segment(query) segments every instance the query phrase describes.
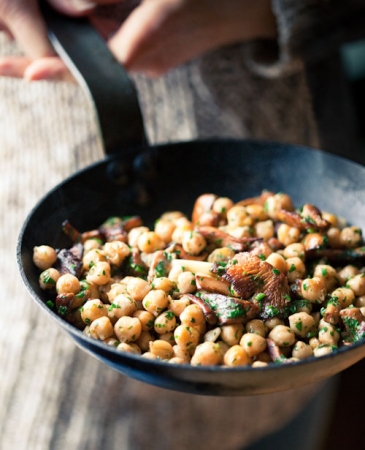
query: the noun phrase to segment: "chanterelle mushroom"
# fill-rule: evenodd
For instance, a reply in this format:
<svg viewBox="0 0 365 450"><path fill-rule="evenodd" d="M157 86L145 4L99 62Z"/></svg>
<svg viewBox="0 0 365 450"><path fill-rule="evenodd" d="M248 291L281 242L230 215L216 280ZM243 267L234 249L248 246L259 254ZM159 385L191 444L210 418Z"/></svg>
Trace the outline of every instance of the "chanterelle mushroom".
<svg viewBox="0 0 365 450"><path fill-rule="evenodd" d="M310 229L323 232L327 230L331 225L328 221L322 218L322 214L320 210L315 206L310 204L305 204L302 209L301 213L294 212L290 212L282 209L277 211L277 216L279 220L285 223L290 226L297 228L303 231Z"/></svg>
<svg viewBox="0 0 365 450"><path fill-rule="evenodd" d="M270 264L260 259L259 257L248 252L243 252L237 254L227 265L223 270L219 266L219 272L222 277L230 282L234 290L241 298L246 299L252 298L253 303L258 305L260 308L259 316L264 319L275 316L282 317L287 317L290 312L290 305L291 299L289 293L289 286L287 277L281 271L276 269Z"/></svg>

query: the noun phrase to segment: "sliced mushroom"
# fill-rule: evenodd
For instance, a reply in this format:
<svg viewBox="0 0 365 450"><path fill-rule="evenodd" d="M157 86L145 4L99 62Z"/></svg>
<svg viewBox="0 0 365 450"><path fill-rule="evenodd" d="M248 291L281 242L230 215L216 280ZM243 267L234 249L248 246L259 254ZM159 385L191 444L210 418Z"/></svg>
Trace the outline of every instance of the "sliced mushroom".
<svg viewBox="0 0 365 450"><path fill-rule="evenodd" d="M190 300L193 303L199 306L202 310L204 314L206 320L208 324L213 325L217 323L218 319L215 313L210 306L199 297L195 295L191 294L185 294Z"/></svg>
<svg viewBox="0 0 365 450"><path fill-rule="evenodd" d="M240 252L249 250L253 243L263 239L258 238L246 237L238 238L234 237L223 231L217 228L208 226L198 226L195 230L202 234L209 244L213 244L217 247L226 247L230 248L235 251Z"/></svg>
<svg viewBox="0 0 365 450"><path fill-rule="evenodd" d="M148 272L147 281L152 282L154 278L159 277L167 277L171 269L171 259L169 254L162 250L154 252L151 264Z"/></svg>
<svg viewBox="0 0 365 450"><path fill-rule="evenodd" d="M58 270L62 275L69 273L80 279L83 269L82 256L82 244L77 244L69 249L62 249L58 251L57 256L57 260L55 264L54 263L54 268Z"/></svg>
<svg viewBox="0 0 365 450"><path fill-rule="evenodd" d="M198 197L195 202L192 214L192 222L194 225L198 223L200 219L200 218L204 213L208 213L211 212L214 202L218 197L217 196L217 195L210 193L206 193L208 194L203 194Z"/></svg>
<svg viewBox="0 0 365 450"><path fill-rule="evenodd" d="M266 342L267 346L266 345L266 350L273 362L278 363L287 363L291 362L286 357L280 350L279 346L270 338L266 338Z"/></svg>
<svg viewBox="0 0 365 450"><path fill-rule="evenodd" d="M195 279L197 288L210 292L214 292L219 293L225 295L230 295L230 284L228 281L221 278L217 278L208 275L196 274Z"/></svg>
<svg viewBox="0 0 365 450"><path fill-rule="evenodd" d="M246 206L254 204L262 205L263 206L268 198L274 195L275 195L274 192L263 190L260 196L244 199L236 203L235 205Z"/></svg>
<svg viewBox="0 0 365 450"><path fill-rule="evenodd" d="M141 257L141 254L138 248L132 248L131 253L128 259L127 260L127 265L126 269L127 275L145 278L147 275L149 270L147 266L143 261Z"/></svg>
<svg viewBox="0 0 365 450"><path fill-rule="evenodd" d="M352 307L350 308L346 308L340 311L340 316L348 334L350 342L356 342L365 338L365 318L358 307Z"/></svg>
<svg viewBox="0 0 365 450"><path fill-rule="evenodd" d="M365 262L365 247L361 247L356 249L345 249L317 248L306 250L305 254L307 260L325 259L328 263L336 265L343 266L348 264L359 265L363 265Z"/></svg>

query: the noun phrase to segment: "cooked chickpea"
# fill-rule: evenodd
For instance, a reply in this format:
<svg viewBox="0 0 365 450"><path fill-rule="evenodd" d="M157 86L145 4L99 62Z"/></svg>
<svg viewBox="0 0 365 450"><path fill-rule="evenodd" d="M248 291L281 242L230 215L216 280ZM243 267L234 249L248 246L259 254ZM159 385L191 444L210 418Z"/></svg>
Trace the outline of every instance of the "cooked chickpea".
<svg viewBox="0 0 365 450"><path fill-rule="evenodd" d="M320 344L325 344L333 346L337 346L338 341L340 337L340 336L335 327L330 324L322 319L319 324L318 335L318 340Z"/></svg>
<svg viewBox="0 0 365 450"><path fill-rule="evenodd" d="M86 280L99 286L105 284L109 282L111 278L111 271L109 263L101 261L93 265L89 271L86 277Z"/></svg>
<svg viewBox="0 0 365 450"><path fill-rule="evenodd" d="M137 345L134 343L128 343L122 342L117 346L117 350L124 352L140 355L142 354L141 350L138 345Z"/></svg>
<svg viewBox="0 0 365 450"><path fill-rule="evenodd" d="M264 323L266 328L268 331L269 332L274 328L279 325L284 325L284 321L283 320L278 318L279 317L271 317L273 318L268 318Z"/></svg>
<svg viewBox="0 0 365 450"><path fill-rule="evenodd" d="M183 268L180 266L173 266L170 271L168 275L168 279L172 282L176 284L178 279L178 276L183 272Z"/></svg>
<svg viewBox="0 0 365 450"><path fill-rule="evenodd" d="M156 360L158 359L157 356L152 353L148 351L148 352L143 353L141 356L144 358L152 360Z"/></svg>
<svg viewBox="0 0 365 450"><path fill-rule="evenodd" d="M175 344L173 347L174 357L176 357L180 359L185 363L190 363L191 357L190 353L186 350L183 349L179 346Z"/></svg>
<svg viewBox="0 0 365 450"><path fill-rule="evenodd" d="M340 238L340 242L344 247L349 248L355 248L361 246L363 242L362 235L362 231L360 228L353 226L349 226L351 227L346 227L341 230Z"/></svg>
<svg viewBox="0 0 365 450"><path fill-rule="evenodd" d="M224 217L228 216L227 215L227 212L232 208L234 204L232 200L230 198L224 197L218 197L214 202L212 208L213 211L219 214Z"/></svg>
<svg viewBox="0 0 365 450"><path fill-rule="evenodd" d="M164 219L161 219L156 222L154 229L155 233L167 244L171 242L173 233L176 227L176 225L173 221Z"/></svg>
<svg viewBox="0 0 365 450"><path fill-rule="evenodd" d="M277 235L278 239L284 246L288 246L289 245L297 242L300 236L300 231L298 228L292 227L286 224L280 224L277 230Z"/></svg>
<svg viewBox="0 0 365 450"><path fill-rule="evenodd" d="M326 289L328 292L334 289L338 284L338 277L336 269L329 265L323 264L319 264L315 267L313 275L315 277L322 278L325 284Z"/></svg>
<svg viewBox="0 0 365 450"><path fill-rule="evenodd" d="M316 277L311 278L307 278L303 280L301 288L301 294L304 299L308 300L313 303L322 303L325 299L327 293L323 279Z"/></svg>
<svg viewBox="0 0 365 450"><path fill-rule="evenodd" d="M254 226L254 232L257 237L262 239L267 240L273 237L275 233L275 230L274 225L272 220L266 220L256 223Z"/></svg>
<svg viewBox="0 0 365 450"><path fill-rule="evenodd" d="M183 248L188 254L193 255L197 255L201 253L205 248L207 244L206 240L202 234L196 231L188 231L184 233L182 243Z"/></svg>
<svg viewBox="0 0 365 450"><path fill-rule="evenodd" d="M57 258L57 254L54 248L51 247L46 245L40 245L42 246L38 246L34 247L33 252L33 261L34 263L39 269L44 270L51 268L54 263L56 262Z"/></svg>
<svg viewBox="0 0 365 450"><path fill-rule="evenodd" d="M355 297L355 295L352 289L344 287L341 287L336 289L331 293L331 297L337 299L341 307L341 308L345 308L349 306L354 303Z"/></svg>
<svg viewBox="0 0 365 450"><path fill-rule="evenodd" d="M118 295L123 294L128 294L128 292L125 284L123 283L112 283L108 292L107 291L107 296L109 303L113 303L114 300Z"/></svg>
<svg viewBox="0 0 365 450"><path fill-rule="evenodd" d="M355 306L359 308L365 307L365 295L360 295L362 296L357 297L355 301L354 306ZM348 304L347 306L349 306Z"/></svg>
<svg viewBox="0 0 365 450"><path fill-rule="evenodd" d="M208 331L204 334L204 341L216 342L218 338L219 338L221 333L221 328L219 327L217 327Z"/></svg>
<svg viewBox="0 0 365 450"><path fill-rule="evenodd" d="M149 331L153 329L155 317L154 315L147 311L142 309L138 309L133 313L133 317L135 317L139 319L141 323L142 329L142 331Z"/></svg>
<svg viewBox="0 0 365 450"><path fill-rule="evenodd" d="M121 343L125 342L129 343L137 340L141 334L142 330L141 324L138 318L131 317L127 316L120 317L114 326L114 331L116 336Z"/></svg>
<svg viewBox="0 0 365 450"><path fill-rule="evenodd" d="M118 347L119 343L120 344L118 340L117 339L113 337L110 337L103 340L103 342L107 345L111 347Z"/></svg>
<svg viewBox="0 0 365 450"><path fill-rule="evenodd" d="M186 271L187 272L182 272L178 277L177 282L177 286L178 292L182 294L186 294L195 292L196 288L195 276L192 272Z"/></svg>
<svg viewBox="0 0 365 450"><path fill-rule="evenodd" d="M313 350L311 346L302 341L299 341L295 343L295 344L292 351L292 355L294 358L298 358L300 360L313 356Z"/></svg>
<svg viewBox="0 0 365 450"><path fill-rule="evenodd" d="M230 346L236 345L239 343L244 331L244 327L242 323L236 323L238 324L226 325L222 326L221 329L221 334L220 336L222 340L223 341Z"/></svg>
<svg viewBox="0 0 365 450"><path fill-rule="evenodd" d="M328 239L325 235L318 233L309 233L303 238L302 242L306 250L308 250L326 247L328 243Z"/></svg>
<svg viewBox="0 0 365 450"><path fill-rule="evenodd" d="M294 332L288 326L282 325L278 325L270 331L269 336L279 347L287 347L292 346L295 342L296 340Z"/></svg>
<svg viewBox="0 0 365 450"><path fill-rule="evenodd" d="M234 206L228 210L227 214L227 218L228 224L231 227L239 227L247 225L250 226L252 225L252 218L249 216L245 207L240 205L236 205Z"/></svg>
<svg viewBox="0 0 365 450"><path fill-rule="evenodd" d="M293 258L288 258L286 261L287 271L287 275L289 283L293 283L297 278L303 279L306 273L306 267L303 261L298 257L291 257Z"/></svg>
<svg viewBox="0 0 365 450"><path fill-rule="evenodd" d="M161 334L172 332L176 327L176 317L174 313L170 310L168 310L157 316L154 322L154 329L156 333Z"/></svg>
<svg viewBox="0 0 365 450"><path fill-rule="evenodd" d="M176 283L166 277L157 277L159 278L154 278L153 282L151 286L152 289L157 289L162 290L166 292L166 294L172 294L177 288Z"/></svg>
<svg viewBox="0 0 365 450"><path fill-rule="evenodd" d="M341 231L340 229L336 227L332 227L327 231L327 235L329 246L329 247L334 248L341 248L342 244L341 243L340 237L341 235Z"/></svg>
<svg viewBox="0 0 365 450"><path fill-rule="evenodd" d="M290 328L294 333L296 335L300 337L305 338L315 325L315 321L311 315L305 312L301 312L290 315L288 319L289 319Z"/></svg>
<svg viewBox="0 0 365 450"><path fill-rule="evenodd" d="M340 286L345 286L346 283L348 279L358 274L359 273L359 269L356 267L352 265L347 265L339 271L338 272L338 278Z"/></svg>
<svg viewBox="0 0 365 450"><path fill-rule="evenodd" d="M167 212L166 212L161 215L160 220L165 220L173 222L175 222L179 219L181 218L185 218L185 216L182 212L178 211L169 211Z"/></svg>
<svg viewBox="0 0 365 450"><path fill-rule="evenodd" d="M156 232L152 231L147 231L149 232L143 232L139 237L137 243L137 245L140 251L149 254L162 249L165 247L165 242L158 236Z"/></svg>
<svg viewBox="0 0 365 450"><path fill-rule="evenodd" d="M84 254L83 259L83 266L84 270L88 271L94 265L98 262L102 261L106 261L106 257L104 253L101 249L94 249Z"/></svg>
<svg viewBox="0 0 365 450"><path fill-rule="evenodd" d="M193 224L186 219L186 223L180 225L176 227L172 235L172 241L179 244L182 244L184 236L186 232L191 232L194 228Z"/></svg>
<svg viewBox="0 0 365 450"><path fill-rule="evenodd" d="M112 324L110 320L107 316L102 316L93 321L92 322L89 327L89 332L90 336L96 339L103 340L104 340L113 336L114 334L114 329Z"/></svg>
<svg viewBox="0 0 365 450"><path fill-rule="evenodd" d="M68 273L68 274L61 275L58 279L56 283L56 292L59 294L63 294L70 293L77 294L80 290L80 282L77 277L73 275Z"/></svg>
<svg viewBox="0 0 365 450"><path fill-rule="evenodd" d="M244 366L251 364L252 362L251 358L248 355L243 347L239 345L235 345L231 347L230 347L224 355L223 361L225 365L229 367Z"/></svg>
<svg viewBox="0 0 365 450"><path fill-rule="evenodd" d="M135 301L142 301L143 299L151 289L151 285L146 281L141 278L136 277L132 277L128 280L126 288L128 293L132 296Z"/></svg>
<svg viewBox="0 0 365 450"><path fill-rule="evenodd" d="M151 333L148 331L143 331L142 329L141 333L138 338L134 341L139 347L143 352L145 352L149 351L149 343L155 340Z"/></svg>
<svg viewBox="0 0 365 450"><path fill-rule="evenodd" d="M243 347L246 353L249 357L253 357L256 356L266 350L266 339L263 337L257 334L253 333L245 333L242 337L239 344Z"/></svg>
<svg viewBox="0 0 365 450"><path fill-rule="evenodd" d="M226 262L230 259L234 257L235 253L233 250L227 247L221 247L223 248L218 248L213 251L208 257L208 262L214 263L217 262Z"/></svg>
<svg viewBox="0 0 365 450"><path fill-rule="evenodd" d="M305 248L303 244L298 242L290 244L284 248L283 253L284 257L288 259L289 258L296 257L300 258L304 263L305 259Z"/></svg>
<svg viewBox="0 0 365 450"><path fill-rule="evenodd" d="M263 337L267 337L266 336L268 330L265 324L262 320L256 319L254 319L247 322L246 327L246 332L249 333L253 333Z"/></svg>
<svg viewBox="0 0 365 450"><path fill-rule="evenodd" d="M168 307L169 299L164 290L150 290L144 298L142 302L143 306L147 311L151 313L156 317L165 309Z"/></svg>
<svg viewBox="0 0 365 450"><path fill-rule="evenodd" d="M163 340L169 343L173 346L176 344L175 341L174 337L174 333L172 332L165 332L167 333L160 334L158 335L158 339Z"/></svg>
<svg viewBox="0 0 365 450"><path fill-rule="evenodd" d="M275 268L279 270L285 274L287 273L287 265L286 261L284 257L278 253L274 252L275 253L272 253L267 257L265 261L270 264Z"/></svg>
<svg viewBox="0 0 365 450"><path fill-rule="evenodd" d="M192 366L199 366L220 365L222 362L222 357L219 345L213 342L205 342L198 345L195 350L190 362Z"/></svg>
<svg viewBox="0 0 365 450"><path fill-rule="evenodd" d="M265 202L265 210L271 219L277 220L277 212L282 209L289 211L293 211L294 209L293 204L291 198L286 194L282 193L278 193L274 195L267 198Z"/></svg>
<svg viewBox="0 0 365 450"><path fill-rule="evenodd" d="M173 357L174 353L172 345L168 342L167 341L158 339L159 340L151 341L149 345L150 347L150 352L156 356L157 358L165 360Z"/></svg>
<svg viewBox="0 0 365 450"><path fill-rule="evenodd" d="M320 343L317 337L312 337L309 341L310 348L311 347L314 351L315 348L319 347Z"/></svg>
<svg viewBox="0 0 365 450"><path fill-rule="evenodd" d="M252 218L254 222L262 222L266 221L270 218L269 217L263 205L257 204L246 205L246 211L251 218Z"/></svg>
<svg viewBox="0 0 365 450"><path fill-rule="evenodd" d="M255 361L252 363L252 367L254 368L263 367L267 367L269 363L260 361Z"/></svg>
<svg viewBox="0 0 365 450"><path fill-rule="evenodd" d="M45 270L40 274L39 279L39 284L42 290L51 290L55 289L56 285L57 282L61 275L57 270L51 267L51 268Z"/></svg>
<svg viewBox="0 0 365 450"><path fill-rule="evenodd" d="M365 295L365 273L360 273L348 279L345 286L349 288L354 292L355 296L360 296Z"/></svg>
<svg viewBox="0 0 365 450"><path fill-rule="evenodd" d="M179 317L187 306L191 304L190 298L184 295L178 299L175 300L169 299L168 308L172 311L173 311L176 316Z"/></svg>
<svg viewBox="0 0 365 450"><path fill-rule="evenodd" d="M328 354L333 353L333 349L331 345L323 344L322 344L317 347L314 348L313 351L314 356L317 357L323 356Z"/></svg>
<svg viewBox="0 0 365 450"><path fill-rule="evenodd" d="M182 349L187 351L192 355L194 351L199 342L200 337L200 333L196 328L189 326L183 325L179 325L174 332L174 337L177 345L179 345Z"/></svg>
<svg viewBox="0 0 365 450"><path fill-rule="evenodd" d="M125 259L130 255L130 250L129 246L125 243L120 241L111 241L113 242L108 242L104 244L103 250L106 257L109 262L114 265L120 266Z"/></svg>
<svg viewBox="0 0 365 450"><path fill-rule="evenodd" d="M97 238L89 238L91 239L87 239L83 244L84 255L85 254L92 250L100 249L102 246L103 245L101 240Z"/></svg>
<svg viewBox="0 0 365 450"><path fill-rule="evenodd" d="M251 226L240 226L236 227L228 227L224 230L222 230L226 232L231 236L232 236L236 238L251 237L253 234L253 230Z"/></svg>
<svg viewBox="0 0 365 450"><path fill-rule="evenodd" d="M136 227L131 229L128 234L128 245L131 247L137 247L138 245L138 240L142 233L145 233L150 231L148 227L142 226L138 227Z"/></svg>
<svg viewBox="0 0 365 450"><path fill-rule="evenodd" d="M81 317L83 321L87 324L90 324L95 320L101 317L108 316L108 311L105 305L98 299L91 299L93 300L88 300L83 306L81 309Z"/></svg>
<svg viewBox="0 0 365 450"><path fill-rule="evenodd" d="M198 305L192 304L190 305L189 305L184 309L180 315L180 320L182 325L183 324L189 326L197 326L206 323L204 314L202 310Z"/></svg>
<svg viewBox="0 0 365 450"><path fill-rule="evenodd" d="M112 304L108 307L109 313L110 318L114 317L118 319L124 316L132 316L137 309L137 303L133 298L128 295L124 294L118 294L114 299Z"/></svg>

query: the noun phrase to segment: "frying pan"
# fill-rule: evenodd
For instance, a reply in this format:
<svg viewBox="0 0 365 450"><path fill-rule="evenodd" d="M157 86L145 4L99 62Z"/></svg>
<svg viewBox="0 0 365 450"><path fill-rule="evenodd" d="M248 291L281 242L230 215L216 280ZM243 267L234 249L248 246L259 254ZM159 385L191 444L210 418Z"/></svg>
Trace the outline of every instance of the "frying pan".
<svg viewBox="0 0 365 450"><path fill-rule="evenodd" d="M128 376L160 387L188 393L219 396L254 395L287 390L325 379L353 365L365 356L365 345L361 342L328 355L294 363L257 368L196 367L171 364L120 352L98 341L86 337L83 333L64 321L46 306L47 296L38 286L38 270L32 262L33 247L45 243L56 248L68 247L71 243L61 230L61 223L67 218L77 229L83 231L95 228L111 215L140 215L149 226L165 211L180 210L189 215L196 197L205 192L212 192L237 200L258 195L264 189L289 193L296 205L312 203L322 209L333 212L348 219L354 224L365 229L365 210L363 206L365 190L365 167L342 157L316 149L274 142L251 140L217 139L148 146L144 132L142 117L133 85L123 69L112 57L101 38L86 22L62 17L45 9L53 44L79 81L89 92L94 102L107 155L105 159L69 177L43 197L30 213L20 233L17 250L18 264L23 281L41 311L74 340L80 348L107 365Z"/></svg>

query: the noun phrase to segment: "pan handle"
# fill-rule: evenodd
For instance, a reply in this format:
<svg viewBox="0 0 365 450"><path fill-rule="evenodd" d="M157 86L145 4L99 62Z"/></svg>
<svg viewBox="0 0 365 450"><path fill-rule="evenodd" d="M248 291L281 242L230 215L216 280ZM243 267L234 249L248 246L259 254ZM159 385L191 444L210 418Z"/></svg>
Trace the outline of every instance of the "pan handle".
<svg viewBox="0 0 365 450"><path fill-rule="evenodd" d="M49 30L49 38L56 51L68 67L76 79L90 97L94 105L98 119L101 136L104 143L104 150L108 155L129 147L145 147L147 143L143 120L135 87L125 70L112 54L102 38L86 19L69 18L53 10L46 2L42 0L41 7L43 15Z"/></svg>

